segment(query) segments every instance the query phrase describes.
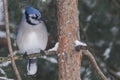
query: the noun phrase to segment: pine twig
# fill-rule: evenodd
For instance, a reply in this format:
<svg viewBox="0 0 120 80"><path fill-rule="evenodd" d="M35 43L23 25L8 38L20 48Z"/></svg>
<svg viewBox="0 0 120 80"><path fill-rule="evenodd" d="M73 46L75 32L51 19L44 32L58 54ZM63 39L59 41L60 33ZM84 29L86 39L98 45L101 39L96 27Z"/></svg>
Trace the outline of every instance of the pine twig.
<svg viewBox="0 0 120 80"><path fill-rule="evenodd" d="M8 18L9 20L8 11L8 7L7 0L3 0L4 9L5 17L5 21L6 33L8 45L10 56L12 64L12 66L15 72L17 79L18 80L22 80L16 65L14 60L12 47L11 44L10 34L9 29L9 22Z"/></svg>

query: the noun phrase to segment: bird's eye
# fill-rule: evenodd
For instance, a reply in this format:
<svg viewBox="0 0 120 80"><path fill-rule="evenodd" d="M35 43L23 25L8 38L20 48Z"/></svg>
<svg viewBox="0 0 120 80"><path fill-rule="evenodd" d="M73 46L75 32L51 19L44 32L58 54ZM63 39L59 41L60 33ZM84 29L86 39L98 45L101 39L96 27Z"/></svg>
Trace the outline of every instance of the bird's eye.
<svg viewBox="0 0 120 80"><path fill-rule="evenodd" d="M33 16L30 18L35 19L37 18Z"/></svg>
<svg viewBox="0 0 120 80"><path fill-rule="evenodd" d="M36 19L36 15L34 14L29 14L29 17L33 19Z"/></svg>

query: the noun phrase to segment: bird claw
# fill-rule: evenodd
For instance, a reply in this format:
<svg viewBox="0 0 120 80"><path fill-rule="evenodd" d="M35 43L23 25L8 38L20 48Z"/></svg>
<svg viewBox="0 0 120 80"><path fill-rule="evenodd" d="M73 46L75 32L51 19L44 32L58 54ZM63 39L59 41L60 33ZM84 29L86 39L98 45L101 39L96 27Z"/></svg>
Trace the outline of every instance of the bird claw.
<svg viewBox="0 0 120 80"><path fill-rule="evenodd" d="M23 59L29 59L29 57L26 51L23 55Z"/></svg>
<svg viewBox="0 0 120 80"><path fill-rule="evenodd" d="M40 52L41 56L45 56L45 52L42 50L40 50Z"/></svg>

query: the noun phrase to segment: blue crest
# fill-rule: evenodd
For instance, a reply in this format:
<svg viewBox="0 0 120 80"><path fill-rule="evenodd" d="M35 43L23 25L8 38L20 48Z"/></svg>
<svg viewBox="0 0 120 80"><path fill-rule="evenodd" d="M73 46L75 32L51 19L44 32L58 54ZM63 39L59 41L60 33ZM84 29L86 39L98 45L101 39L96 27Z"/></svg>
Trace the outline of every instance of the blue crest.
<svg viewBox="0 0 120 80"><path fill-rule="evenodd" d="M36 9L32 7L27 6L25 9L25 13L30 14L36 14L37 16L41 16L41 13Z"/></svg>

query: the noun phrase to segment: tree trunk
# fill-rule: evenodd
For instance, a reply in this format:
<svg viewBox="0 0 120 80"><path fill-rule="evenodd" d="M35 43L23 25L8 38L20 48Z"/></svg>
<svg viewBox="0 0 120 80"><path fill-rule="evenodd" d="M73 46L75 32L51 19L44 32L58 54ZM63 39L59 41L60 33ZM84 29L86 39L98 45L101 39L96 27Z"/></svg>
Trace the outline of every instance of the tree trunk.
<svg viewBox="0 0 120 80"><path fill-rule="evenodd" d="M74 41L77 40L79 40L79 34L78 36L79 30L79 26L78 11L77 7L78 3L78 0L57 0L57 4L58 12L57 14L58 18L58 26L59 42L58 54L59 68L59 80L81 80L80 75L80 68L82 56L81 51L80 52L76 52L75 49Z"/></svg>

